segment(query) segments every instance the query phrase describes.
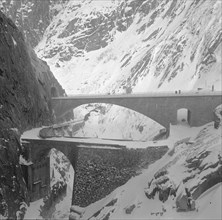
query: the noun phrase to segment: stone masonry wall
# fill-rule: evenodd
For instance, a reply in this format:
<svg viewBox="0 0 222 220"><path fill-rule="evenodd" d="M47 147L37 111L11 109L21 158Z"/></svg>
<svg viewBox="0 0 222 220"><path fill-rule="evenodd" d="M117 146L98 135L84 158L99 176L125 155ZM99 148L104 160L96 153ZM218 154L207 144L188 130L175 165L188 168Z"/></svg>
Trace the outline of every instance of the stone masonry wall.
<svg viewBox="0 0 222 220"><path fill-rule="evenodd" d="M73 197L73 204L78 205L84 207L104 197L109 194L118 187L124 184L132 177L138 174L141 169L147 166L163 156L169 148L166 146L161 147L151 147L144 149L126 149L118 150L96 149L89 149L83 148L79 149L79 153L75 178L76 178L75 187Z"/></svg>

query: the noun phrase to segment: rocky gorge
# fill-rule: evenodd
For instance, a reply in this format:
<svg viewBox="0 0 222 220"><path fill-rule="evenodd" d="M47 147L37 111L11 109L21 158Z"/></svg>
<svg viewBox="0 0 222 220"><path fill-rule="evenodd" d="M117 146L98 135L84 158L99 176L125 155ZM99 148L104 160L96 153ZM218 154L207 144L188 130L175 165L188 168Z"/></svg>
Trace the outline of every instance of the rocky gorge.
<svg viewBox="0 0 222 220"><path fill-rule="evenodd" d="M18 210L23 210L25 205L29 203L28 194L18 156L23 155L24 149L20 142L21 133L34 127L48 126L56 122L50 100L52 96L63 96L67 93L74 94L100 93L104 94L152 92L181 90L194 92L211 91L221 91L221 0L208 1L202 0L191 1L163 0L108 0L104 1L90 0L0 0L0 217L14 219ZM189 188L195 199L199 199L208 189L221 182L221 106L217 106L214 113L214 124L206 124L194 137L182 139L178 135L179 142L173 143L173 148L166 154L167 148L132 149L117 153L80 149L80 162L76 174L78 181L74 191L76 204L87 207L82 219L110 219L124 215L124 219L131 215L137 218L142 212L147 218L147 208L151 214L151 218L168 214L160 209L154 212L155 206L163 203L172 206L169 190L180 193L180 181ZM146 141L152 139L158 142L162 135L157 132L163 127L153 121L128 109L98 103L94 105L87 105L75 110L75 117L82 118L88 115L87 120L79 125L79 132L73 129L71 124L64 128L51 129L48 133L43 130L40 136L83 136L138 140ZM155 172L146 174L144 183L136 182L128 191L127 185L133 176L136 181L142 168L152 167L151 162L156 166ZM64 174L70 165L66 158L58 159L59 152L55 152L53 166ZM91 210L90 204L100 199L103 204ZM46 206L44 217L50 217ZM123 191L114 195L115 189ZM66 118L74 118L70 112ZM157 189L159 198L155 199ZM154 159L160 159L155 163ZM127 202L123 203L125 197Z"/></svg>

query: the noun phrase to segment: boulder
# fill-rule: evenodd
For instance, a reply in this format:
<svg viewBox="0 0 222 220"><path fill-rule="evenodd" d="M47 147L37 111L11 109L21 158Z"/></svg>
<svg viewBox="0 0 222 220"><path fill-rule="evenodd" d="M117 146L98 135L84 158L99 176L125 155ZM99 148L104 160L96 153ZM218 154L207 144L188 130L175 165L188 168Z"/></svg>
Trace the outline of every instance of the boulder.
<svg viewBox="0 0 222 220"><path fill-rule="evenodd" d="M176 202L177 212L184 212L191 211L195 210L195 200L192 199L194 198L190 198L190 206L187 204L189 204L188 200L189 202L189 197L183 193L182 193L177 197Z"/></svg>
<svg viewBox="0 0 222 220"><path fill-rule="evenodd" d="M42 138L48 138L56 136L55 135L55 133L52 127L45 127L47 128L42 128L39 132L39 136Z"/></svg>
<svg viewBox="0 0 222 220"><path fill-rule="evenodd" d="M85 211L85 208L84 208L77 206L73 205L72 207L71 205L70 211L82 216Z"/></svg>
<svg viewBox="0 0 222 220"><path fill-rule="evenodd" d="M76 214L78 213L71 212L69 216L69 220L79 220L80 219L80 215Z"/></svg>
<svg viewBox="0 0 222 220"><path fill-rule="evenodd" d="M135 208L136 207L134 203L133 205L131 205L125 208L125 213L127 214L131 214L132 212Z"/></svg>

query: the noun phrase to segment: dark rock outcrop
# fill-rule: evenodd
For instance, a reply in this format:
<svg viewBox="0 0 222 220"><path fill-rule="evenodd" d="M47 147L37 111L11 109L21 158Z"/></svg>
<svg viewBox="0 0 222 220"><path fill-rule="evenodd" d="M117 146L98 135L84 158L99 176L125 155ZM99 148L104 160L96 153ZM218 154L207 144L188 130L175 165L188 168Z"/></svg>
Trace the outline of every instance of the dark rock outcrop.
<svg viewBox="0 0 222 220"><path fill-rule="evenodd" d="M60 137L74 137L75 132L82 128L85 124L86 123L82 120L77 120L79 121L71 121L57 125L53 126L46 127L42 128L39 132L39 137L43 138Z"/></svg>
<svg viewBox="0 0 222 220"><path fill-rule="evenodd" d="M145 194L148 199L153 199L158 192L160 202L164 202L171 196L176 197L176 205L178 211L185 210L193 210L196 204L191 201L189 208L189 203L187 204L189 197L193 200L196 200L206 191L217 184L222 182L221 135L221 131L213 129L214 125L212 122L203 127L199 132L195 138L191 142L189 137L176 142L173 149L168 152L169 160L166 164L155 173L152 179L148 182L148 186L145 190ZM180 175L178 180L177 174L172 173L176 171L171 167L181 166L183 171ZM221 108L220 106L216 108L216 112L220 115Z"/></svg>
<svg viewBox="0 0 222 220"><path fill-rule="evenodd" d="M0 10L9 17L10 17L20 30L24 33L25 37L32 47L34 47L38 44L41 39L43 35L45 30L54 16L57 15L62 7L69 0L15 0L17 1L10 0L0 2Z"/></svg>
<svg viewBox="0 0 222 220"><path fill-rule="evenodd" d="M69 219L72 220L79 220L81 218L85 211L85 209L77 206L73 206L70 208L70 212Z"/></svg>
<svg viewBox="0 0 222 220"><path fill-rule="evenodd" d="M63 200L66 195L67 188L67 184L66 183L62 181L58 181L52 186L50 194L46 197L43 198L44 205L42 207L41 205L40 214L44 219L47 219L51 217L52 215L56 210L56 205Z"/></svg>
<svg viewBox="0 0 222 220"><path fill-rule="evenodd" d="M27 189L23 178L23 174L19 162L19 156L23 150L20 144L20 134L25 130L43 125L47 125L51 124L53 120L52 111L50 104L51 95L50 91L52 85L57 88L58 92L62 95L64 91L53 76L46 64L38 59L32 50L27 46L22 33L18 29L13 22L0 11L0 214L9 218L15 219L16 212L23 201L28 201Z"/></svg>

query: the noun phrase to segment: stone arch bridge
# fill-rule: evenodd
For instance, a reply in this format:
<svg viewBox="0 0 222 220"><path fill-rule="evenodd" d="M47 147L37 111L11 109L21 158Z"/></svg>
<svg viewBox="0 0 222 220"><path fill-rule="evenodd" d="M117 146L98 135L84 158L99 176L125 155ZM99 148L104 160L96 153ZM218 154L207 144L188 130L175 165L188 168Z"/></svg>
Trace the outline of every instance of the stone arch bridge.
<svg viewBox="0 0 222 220"><path fill-rule="evenodd" d="M192 126L200 126L213 120L213 111L222 101L220 92L210 92L208 93L184 93L180 94L170 93L143 94L121 95L105 95L101 96L95 95L90 95L66 97L57 97L52 99L52 102L55 114L57 118L61 117L71 110L83 104L92 103L105 103L119 105L134 110L147 116L156 121L168 129L170 124L177 124L177 110L183 108L190 110L189 124ZM100 143L92 141L86 138L79 141L74 138L48 138L44 139L39 137L39 130L38 128L33 137L33 131L28 132L21 137L22 143L26 148L28 156L27 156L29 163L26 164L25 171L26 181L31 197L31 201L41 198L49 192L50 188L50 163L46 156L52 148L55 148L67 156L78 175L78 159L82 148L92 149L93 147L98 149L98 146L103 146L102 150L107 149L115 149L118 155L118 150L122 148L124 141L111 143L107 140ZM75 188L73 190L73 199L72 203L74 204L76 195ZM75 187L78 179L75 178L73 186Z"/></svg>
<svg viewBox="0 0 222 220"><path fill-rule="evenodd" d="M188 122L190 126L200 126L205 124L213 120L213 112L215 108L222 103L222 96L221 92L195 92L171 93L150 93L144 94L110 95L80 95L64 97L58 97L52 98L52 105L55 114L58 119L62 117L69 111L79 106L84 104L95 103L102 103L118 105L124 107L125 107L140 113L152 119L157 122L163 126L169 131L170 124L177 125L177 110L184 108L189 111L189 120Z"/></svg>

